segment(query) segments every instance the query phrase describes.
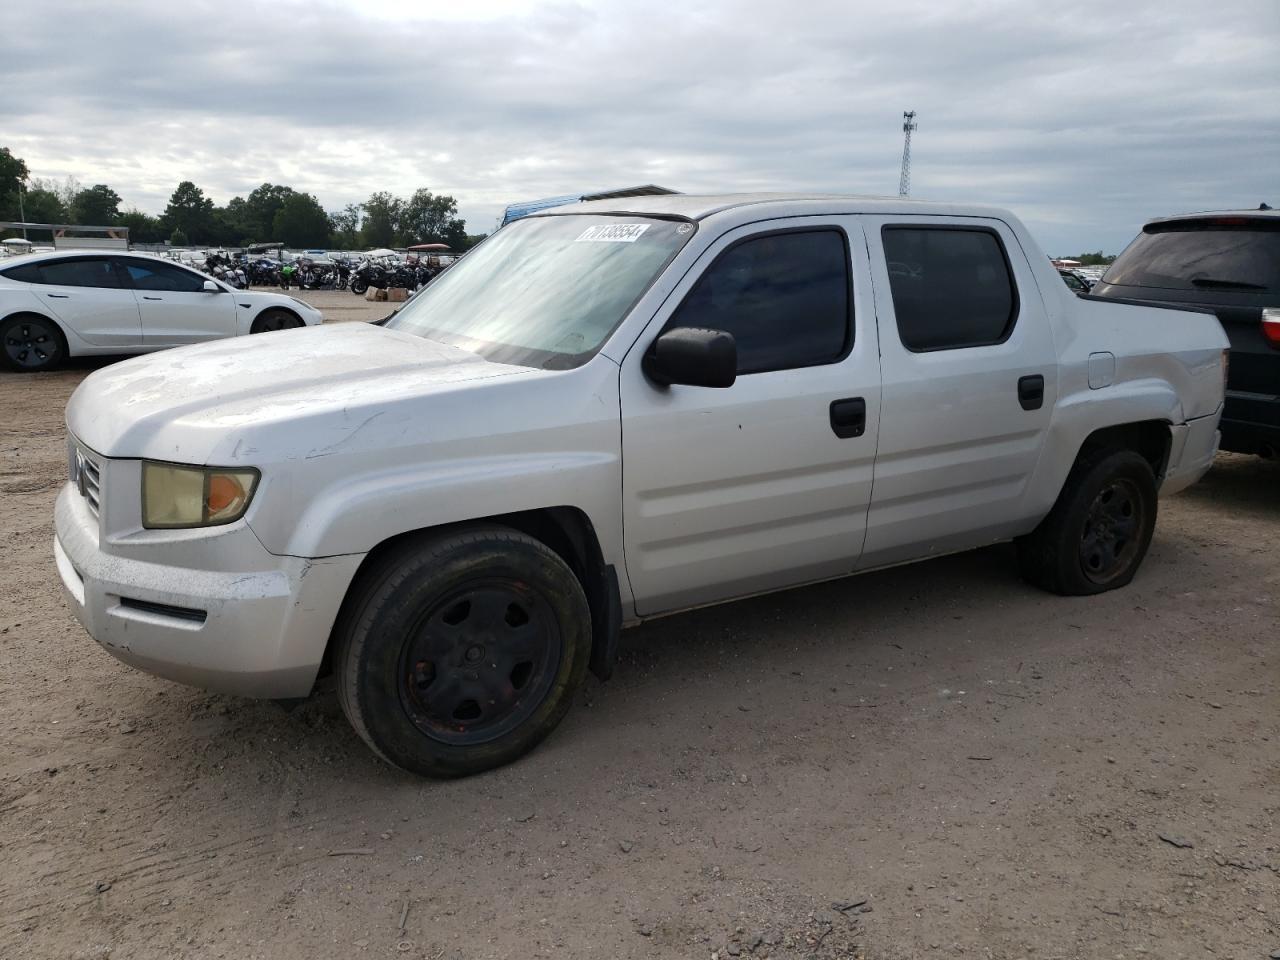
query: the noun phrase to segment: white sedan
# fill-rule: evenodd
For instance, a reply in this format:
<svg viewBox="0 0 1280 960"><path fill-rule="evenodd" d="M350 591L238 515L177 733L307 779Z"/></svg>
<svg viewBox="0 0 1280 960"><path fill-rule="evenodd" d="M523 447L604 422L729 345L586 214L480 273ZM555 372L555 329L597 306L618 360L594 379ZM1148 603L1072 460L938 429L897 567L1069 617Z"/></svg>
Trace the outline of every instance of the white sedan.
<svg viewBox="0 0 1280 960"><path fill-rule="evenodd" d="M49 371L68 356L148 352L208 340L320 324L323 314L303 301L286 295L237 290L178 263L143 254L124 252L54 252L10 258L0 262L0 365L20 371Z"/></svg>

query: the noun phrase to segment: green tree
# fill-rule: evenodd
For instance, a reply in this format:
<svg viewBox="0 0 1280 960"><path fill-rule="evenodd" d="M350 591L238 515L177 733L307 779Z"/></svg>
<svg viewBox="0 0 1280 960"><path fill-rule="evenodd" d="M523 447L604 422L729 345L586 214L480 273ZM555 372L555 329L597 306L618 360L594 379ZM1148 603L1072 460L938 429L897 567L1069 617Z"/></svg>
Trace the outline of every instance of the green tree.
<svg viewBox="0 0 1280 960"><path fill-rule="evenodd" d="M163 242L165 235L157 218L135 208L132 208L121 213L118 219L118 224L129 228L129 238L131 242L140 243L158 243Z"/></svg>
<svg viewBox="0 0 1280 960"><path fill-rule="evenodd" d="M330 244L331 248L350 250L355 248L359 244L361 216L361 207L356 204L347 204L343 209L329 214L330 232L331 230Z"/></svg>
<svg viewBox="0 0 1280 960"><path fill-rule="evenodd" d="M169 243L173 246L184 246L188 245L188 237L179 229L174 229L169 238Z"/></svg>
<svg viewBox="0 0 1280 960"><path fill-rule="evenodd" d="M481 233L483 234L469 235L471 234L466 235L466 240L465 244L460 250L460 252L471 248L477 245L488 237L488 233Z"/></svg>
<svg viewBox="0 0 1280 960"><path fill-rule="evenodd" d="M329 218L314 196L308 193L292 192L284 200L274 219L272 235L274 239L293 247L319 247L327 244L330 230Z"/></svg>
<svg viewBox="0 0 1280 960"><path fill-rule="evenodd" d="M375 192L363 205L365 217L361 230L361 239L364 245L370 247L387 247L394 243L399 233L403 202L388 192Z"/></svg>
<svg viewBox="0 0 1280 960"><path fill-rule="evenodd" d="M286 198L295 192L291 187L264 183L249 194L238 209L242 231L259 242L280 239L273 236L275 218Z"/></svg>
<svg viewBox="0 0 1280 960"><path fill-rule="evenodd" d="M418 243L448 243L452 249L461 249L466 245L465 222L456 217L457 207L455 198L445 195L433 195L429 189L420 188L403 204L399 222L398 238L402 245L410 245Z"/></svg>
<svg viewBox="0 0 1280 960"><path fill-rule="evenodd" d="M65 206L56 193L44 188L26 190L23 196L23 209L27 221L56 224L69 222L69 214Z"/></svg>
<svg viewBox="0 0 1280 960"><path fill-rule="evenodd" d="M120 216L119 207L122 198L106 184L97 184L89 188L80 190L75 196L70 206L69 214L72 222L83 225L114 225Z"/></svg>
<svg viewBox="0 0 1280 960"><path fill-rule="evenodd" d="M29 177L29 171L24 161L12 154L9 148L0 146L0 219L17 219L19 211L19 190L22 189Z"/></svg>
<svg viewBox="0 0 1280 960"><path fill-rule="evenodd" d="M162 230L169 232L179 231L196 243L209 242L213 239L213 201L205 196L200 188L190 181L182 181L176 188L160 218Z"/></svg>

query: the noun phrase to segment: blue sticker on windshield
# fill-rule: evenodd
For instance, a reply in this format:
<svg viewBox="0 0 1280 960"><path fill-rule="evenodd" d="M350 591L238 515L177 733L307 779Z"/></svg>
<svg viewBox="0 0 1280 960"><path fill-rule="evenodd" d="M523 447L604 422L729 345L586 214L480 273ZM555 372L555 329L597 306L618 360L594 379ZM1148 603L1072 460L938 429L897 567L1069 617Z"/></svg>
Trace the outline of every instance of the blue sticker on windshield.
<svg viewBox="0 0 1280 960"><path fill-rule="evenodd" d="M575 242L620 242L629 243L634 242L649 228L650 224L632 224L620 223L592 226L587 228L581 235L576 238Z"/></svg>

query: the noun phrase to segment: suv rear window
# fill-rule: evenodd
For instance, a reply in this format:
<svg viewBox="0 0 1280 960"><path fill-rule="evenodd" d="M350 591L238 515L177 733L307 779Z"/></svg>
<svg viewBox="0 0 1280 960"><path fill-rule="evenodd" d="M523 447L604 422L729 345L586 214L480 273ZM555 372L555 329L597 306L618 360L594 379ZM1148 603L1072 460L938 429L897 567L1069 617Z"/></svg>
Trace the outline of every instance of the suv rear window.
<svg viewBox="0 0 1280 960"><path fill-rule="evenodd" d="M1184 290L1233 289L1245 291L1280 291L1280 220L1275 226L1265 225L1230 226L1210 225L1199 227L1183 224L1174 229L1162 228L1140 234L1107 270L1102 281L1109 284Z"/></svg>

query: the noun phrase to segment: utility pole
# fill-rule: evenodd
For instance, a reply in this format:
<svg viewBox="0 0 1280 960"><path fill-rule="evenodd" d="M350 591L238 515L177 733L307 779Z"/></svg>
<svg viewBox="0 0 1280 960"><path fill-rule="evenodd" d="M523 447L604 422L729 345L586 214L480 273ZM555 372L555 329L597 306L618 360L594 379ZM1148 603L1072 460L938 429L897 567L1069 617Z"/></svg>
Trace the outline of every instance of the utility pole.
<svg viewBox="0 0 1280 960"><path fill-rule="evenodd" d="M911 133L918 127L915 121L916 111L904 111L903 118L904 143L899 188L899 197L906 197L910 195L911 180L910 163Z"/></svg>
<svg viewBox="0 0 1280 960"><path fill-rule="evenodd" d="M27 239L27 229L25 225L25 217L23 200L24 186L21 180L18 184L18 196L20 220L24 224L23 229L23 239Z"/></svg>

